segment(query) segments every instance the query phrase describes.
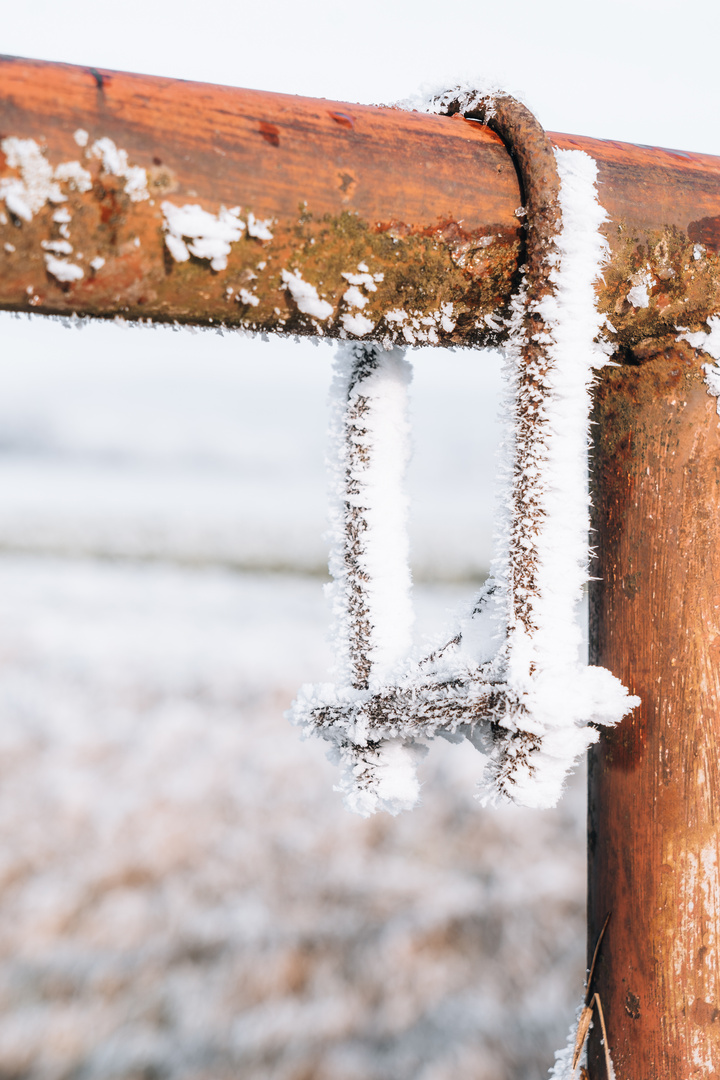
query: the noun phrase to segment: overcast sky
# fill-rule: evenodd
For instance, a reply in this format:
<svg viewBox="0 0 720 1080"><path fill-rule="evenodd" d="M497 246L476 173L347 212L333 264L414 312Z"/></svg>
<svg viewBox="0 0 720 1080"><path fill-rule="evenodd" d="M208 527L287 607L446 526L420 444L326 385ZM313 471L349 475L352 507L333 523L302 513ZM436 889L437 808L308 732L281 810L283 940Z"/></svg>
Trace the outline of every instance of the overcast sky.
<svg viewBox="0 0 720 1080"><path fill-rule="evenodd" d="M427 83L452 85L456 80L493 79L523 97L550 130L720 154L720 80L717 67L717 44L720 37L720 2L714 0L454 0L450 3L433 0L265 0L252 4L242 0L125 0L119 5L91 0L35 0L31 3L1 0L3 53L352 101L385 102L401 98Z"/></svg>

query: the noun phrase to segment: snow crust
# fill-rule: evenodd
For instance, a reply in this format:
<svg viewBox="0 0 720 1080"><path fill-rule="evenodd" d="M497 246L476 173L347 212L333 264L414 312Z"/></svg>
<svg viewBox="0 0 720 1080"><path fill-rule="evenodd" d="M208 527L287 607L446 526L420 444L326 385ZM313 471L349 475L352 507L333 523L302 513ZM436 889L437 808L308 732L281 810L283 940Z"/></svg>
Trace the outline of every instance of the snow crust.
<svg viewBox="0 0 720 1080"><path fill-rule="evenodd" d="M35 140L8 136L0 142L10 167L19 171L21 177L6 177L0 180L0 197L15 216L27 222L48 203L56 205L68 201L60 185L67 184L70 189L84 194L92 189L92 174L77 160L61 162L54 168L47 159L42 149ZM141 201L149 198L146 169L129 165L127 151L118 148L111 138L104 137L95 141L85 153L86 157L98 159L104 172L127 180L124 189L132 201ZM75 140L81 148L87 146L88 134L79 128L75 133Z"/></svg>
<svg viewBox="0 0 720 1080"><path fill-rule="evenodd" d="M630 304L637 308L648 308L650 300L650 294L649 290L657 283L655 278L648 269L644 272L640 272L632 277L633 286L629 291L626 298Z"/></svg>
<svg viewBox="0 0 720 1080"><path fill-rule="evenodd" d="M253 306L258 306L260 301L256 295L244 288L240 288L237 295L240 302Z"/></svg>
<svg viewBox="0 0 720 1080"><path fill-rule="evenodd" d="M94 142L88 152L88 156L96 158L101 161L103 171L108 174L126 179L124 190L133 202L143 201L150 197L147 185L147 171L142 167L129 165L127 151L117 147L113 140L108 137L102 137Z"/></svg>
<svg viewBox="0 0 720 1080"><path fill-rule="evenodd" d="M192 255L199 259L208 259L213 270L225 270L232 243L240 239L246 224L241 220L239 207L227 209L223 206L216 215L195 204L177 206L165 200L161 205L166 233L165 240L167 248L176 261L187 261Z"/></svg>
<svg viewBox="0 0 720 1080"><path fill-rule="evenodd" d="M720 316L712 316L707 319L708 331L682 332L678 335L678 339L688 342L692 347L705 353L715 362L703 365L708 393L717 399L717 412L720 417Z"/></svg>
<svg viewBox="0 0 720 1080"><path fill-rule="evenodd" d="M9 166L20 173L18 177L5 177L0 180L0 196L9 211L20 221L28 222L48 204L59 207L52 214L52 221L59 226L60 240L52 239L40 241L46 252L45 261L48 272L61 283L71 283L84 277L83 267L56 257L71 254L73 250L70 240L71 213L64 204L69 199L63 188L84 194L92 190L92 173L77 160L64 161L53 167L47 159L43 149L35 140L8 136L0 142ZM125 179L124 192L135 202L149 198L146 169L129 165L127 151L118 148L110 138L101 138L85 151L85 159L99 159L102 171ZM78 128L74 136L77 145L85 149L89 140L88 132Z"/></svg>
<svg viewBox="0 0 720 1080"><path fill-rule="evenodd" d="M47 270L53 276L60 282L66 283L76 281L82 279L84 275L82 267L63 259L58 258L54 255L46 254L44 258Z"/></svg>
<svg viewBox="0 0 720 1080"><path fill-rule="evenodd" d="M0 146L6 157L8 166L20 171L20 178L3 178L0 182L0 198L4 200L8 210L18 218L29 223L35 214L49 202L55 204L66 202L67 196L63 194L52 167L43 154L35 140L9 136L0 141Z"/></svg>
<svg viewBox="0 0 720 1080"><path fill-rule="evenodd" d="M332 742L343 771L340 785L347 807L365 816L382 808L394 813L414 805L420 792L409 773L423 743L434 736L470 740L486 759L479 794L483 802L505 799L540 809L556 805L568 774L598 736L598 725L614 725L638 702L609 671L585 664L578 613L588 572L589 500L587 482L591 388L595 371L608 363L611 347L602 341L603 318L596 309L594 285L608 252L599 228L607 216L596 198L597 164L582 151L557 150L562 226L551 257L553 291L537 305L548 333L542 363L528 384L524 345L527 324L525 282L512 301L506 357L506 425L495 557L489 582L450 640L426 657L410 654L401 662L406 607L392 598L379 606L378 598L392 581L381 573L383 543L401 584L408 579L399 541L402 522L389 517L387 535L380 541L380 516L367 525L376 507L375 477L408 454L392 433L403 430L400 407L392 427L373 426L383 407L384 393L392 403L398 360L384 362L377 346L341 348L333 425L335 508L331 533L339 686L303 687L290 716L308 734L317 731ZM367 679L357 679L357 658L362 654L363 618L370 629L373 646L385 634L391 635L394 649L386 662L372 665ZM528 434L521 395L529 386L542 395L542 405ZM364 454L353 456L355 397L360 393L365 403L359 444ZM354 551L355 571L348 571L348 547ZM533 567L530 587L522 560ZM362 506L361 522L353 516L353 505ZM399 490L392 500L401 506Z"/></svg>
<svg viewBox="0 0 720 1080"><path fill-rule="evenodd" d="M346 332L356 337L363 337L372 331L375 325L373 321L360 313L351 314L349 313L343 313L340 318L343 327Z"/></svg>
<svg viewBox="0 0 720 1080"><path fill-rule="evenodd" d="M269 228L272 223L272 219L256 219L253 213L249 212L247 218L247 225L248 233L251 237L265 241L273 240L273 235Z"/></svg>
<svg viewBox="0 0 720 1080"><path fill-rule="evenodd" d="M56 180L63 182L67 182L69 187L74 190L84 193L91 190L92 186L92 178L90 172L83 167L78 161L67 161L59 164L54 171L54 176Z"/></svg>
<svg viewBox="0 0 720 1080"><path fill-rule="evenodd" d="M73 251L73 246L66 240L61 240L59 241L41 241L41 247L46 250L54 252L56 254L63 254L70 255Z"/></svg>
<svg viewBox="0 0 720 1080"><path fill-rule="evenodd" d="M327 301L320 299L316 287L304 280L298 270L291 272L283 268L281 275L284 284L301 312L321 321L327 320L333 312L333 306Z"/></svg>

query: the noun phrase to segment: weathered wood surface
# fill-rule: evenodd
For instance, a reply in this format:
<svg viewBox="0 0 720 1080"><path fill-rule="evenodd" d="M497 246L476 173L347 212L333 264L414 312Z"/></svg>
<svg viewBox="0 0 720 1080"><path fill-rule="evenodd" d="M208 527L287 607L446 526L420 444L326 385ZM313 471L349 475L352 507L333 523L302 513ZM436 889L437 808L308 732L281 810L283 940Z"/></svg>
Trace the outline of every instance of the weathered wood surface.
<svg viewBox="0 0 720 1080"><path fill-rule="evenodd" d="M715 398L708 394L700 364L707 360L684 343L673 343L647 357L641 365L606 372L597 396L598 435L594 455L595 526L598 560L590 610L595 660L611 669L643 703L591 752L589 786L589 942L594 942L607 911L613 912L599 955L595 984L603 1003L617 1080L710 1080L720 1076L720 755L720 541L720 427ZM591 1079L606 1080L596 1030L591 1036Z"/></svg>
<svg viewBox="0 0 720 1080"><path fill-rule="evenodd" d="M71 181L59 183L71 221L64 226L52 218L59 207L47 203L27 221L8 213L0 229L0 308L238 326L269 332L344 335L434 344L493 342L496 313L506 304L521 255L522 227L515 214L522 199L512 162L497 136L474 121L4 57L0 62L0 138L35 139L52 168L76 160L91 176L88 191L73 190ZM672 327L678 320L695 328L720 301L717 252L720 248L720 158L561 135L552 135L558 146L585 150L598 160L601 201L609 211L612 258L599 296L624 349ZM169 253L164 201L174 206L197 205L212 214L239 206L243 236L230 244L226 267L217 269L193 253L180 263ZM127 153L128 165L144 171L148 197L131 198L127 181L91 150L103 138ZM302 310L282 274L298 275L318 292L323 318ZM73 251L54 253L83 272L76 280L58 281L48 246L66 239ZM365 305L345 298L360 263L367 266L373 282L356 285ZM649 274L649 307L634 307L626 294ZM0 181L20 176L0 154ZM252 236L249 215L269 225ZM88 144L79 147L73 133L87 131Z"/></svg>

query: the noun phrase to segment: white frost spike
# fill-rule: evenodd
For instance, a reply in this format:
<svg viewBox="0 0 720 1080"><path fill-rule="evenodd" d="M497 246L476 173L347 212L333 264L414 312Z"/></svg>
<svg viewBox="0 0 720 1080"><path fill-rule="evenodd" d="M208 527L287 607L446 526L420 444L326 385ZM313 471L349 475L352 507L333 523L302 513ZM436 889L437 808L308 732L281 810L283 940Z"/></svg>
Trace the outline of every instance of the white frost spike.
<svg viewBox="0 0 720 1080"><path fill-rule="evenodd" d="M578 1080L578 1075L580 1068L586 1066L587 1056L586 1046L583 1046L582 1054L574 1071L572 1067L579 1021L585 1006L582 1000L576 1011L576 1018L570 1028L566 1045L563 1049L555 1052L555 1063L549 1074L549 1080Z"/></svg>

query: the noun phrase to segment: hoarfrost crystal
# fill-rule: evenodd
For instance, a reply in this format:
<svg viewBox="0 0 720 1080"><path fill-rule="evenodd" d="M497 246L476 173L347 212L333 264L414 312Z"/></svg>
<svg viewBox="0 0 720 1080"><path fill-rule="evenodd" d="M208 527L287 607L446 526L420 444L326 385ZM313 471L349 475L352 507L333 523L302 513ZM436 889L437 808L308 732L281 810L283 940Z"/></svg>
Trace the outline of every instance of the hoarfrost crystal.
<svg viewBox="0 0 720 1080"><path fill-rule="evenodd" d="M717 411L720 416L720 316L711 316L706 320L710 331L683 332L678 335L678 340L687 341L692 347L705 353L715 362L711 364L704 364L703 368L708 393L717 399Z"/></svg>

